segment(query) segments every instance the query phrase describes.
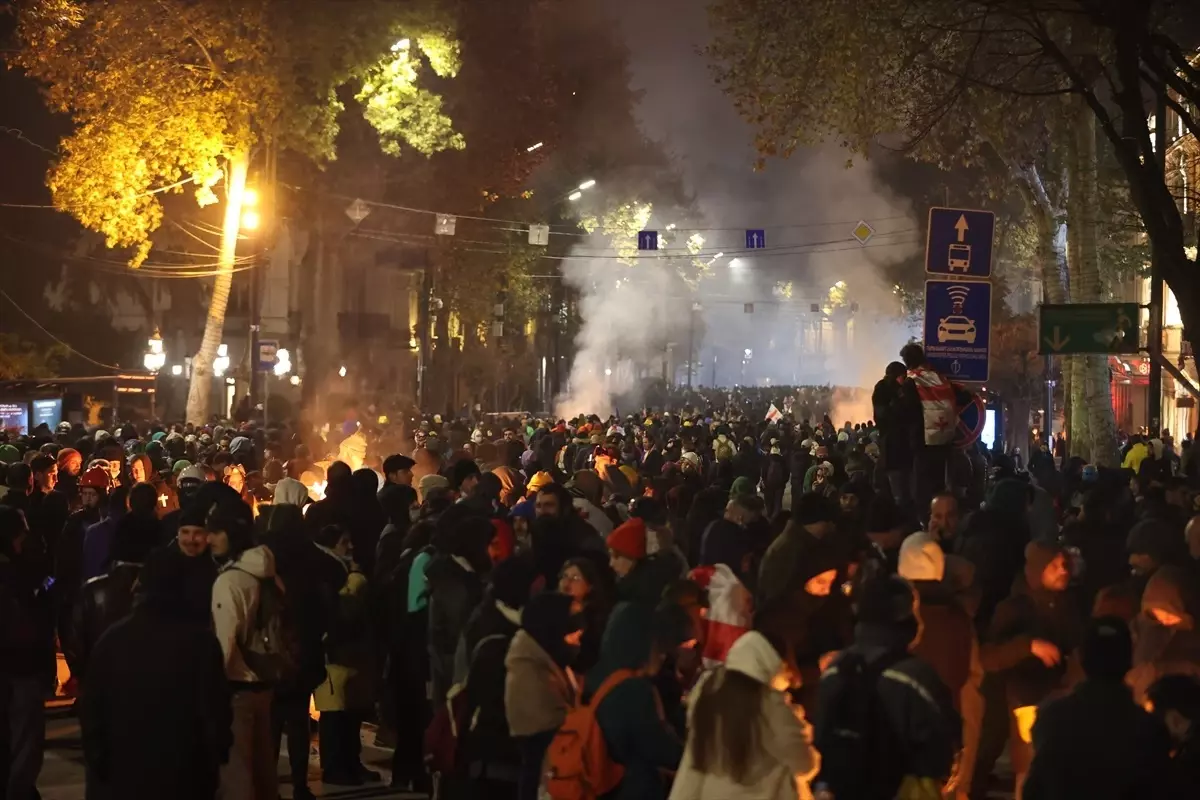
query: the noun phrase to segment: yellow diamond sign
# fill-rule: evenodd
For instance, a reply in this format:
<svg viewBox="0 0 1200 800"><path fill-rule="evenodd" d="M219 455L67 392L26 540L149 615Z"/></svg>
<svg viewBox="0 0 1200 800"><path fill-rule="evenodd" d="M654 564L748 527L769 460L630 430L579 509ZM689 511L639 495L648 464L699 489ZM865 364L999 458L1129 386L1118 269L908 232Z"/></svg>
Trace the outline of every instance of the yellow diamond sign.
<svg viewBox="0 0 1200 800"><path fill-rule="evenodd" d="M867 222L860 220L851 232L854 237L861 244L866 244L875 232L874 230Z"/></svg>

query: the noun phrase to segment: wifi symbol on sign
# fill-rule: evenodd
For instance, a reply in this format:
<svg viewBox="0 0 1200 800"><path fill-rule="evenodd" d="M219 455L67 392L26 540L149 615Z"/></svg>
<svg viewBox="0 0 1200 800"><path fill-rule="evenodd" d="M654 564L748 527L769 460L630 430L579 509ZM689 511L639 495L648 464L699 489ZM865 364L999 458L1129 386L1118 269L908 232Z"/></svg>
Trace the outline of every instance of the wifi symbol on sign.
<svg viewBox="0 0 1200 800"><path fill-rule="evenodd" d="M969 289L967 286L959 285L947 288L947 292L951 299L953 307L953 313L962 314L963 305L969 293Z"/></svg>

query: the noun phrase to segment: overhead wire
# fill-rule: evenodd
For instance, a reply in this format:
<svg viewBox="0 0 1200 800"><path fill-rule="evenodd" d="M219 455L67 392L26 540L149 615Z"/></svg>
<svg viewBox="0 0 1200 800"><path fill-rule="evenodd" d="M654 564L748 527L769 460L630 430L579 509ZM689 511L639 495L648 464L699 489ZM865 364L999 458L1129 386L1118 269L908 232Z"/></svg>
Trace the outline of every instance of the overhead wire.
<svg viewBox="0 0 1200 800"><path fill-rule="evenodd" d="M107 369L117 371L123 370L121 366L107 364L90 357L76 349L48 330L29 314L10 296L0 287L0 295L5 299L23 316L39 330L44 334L76 356L94 365Z"/></svg>

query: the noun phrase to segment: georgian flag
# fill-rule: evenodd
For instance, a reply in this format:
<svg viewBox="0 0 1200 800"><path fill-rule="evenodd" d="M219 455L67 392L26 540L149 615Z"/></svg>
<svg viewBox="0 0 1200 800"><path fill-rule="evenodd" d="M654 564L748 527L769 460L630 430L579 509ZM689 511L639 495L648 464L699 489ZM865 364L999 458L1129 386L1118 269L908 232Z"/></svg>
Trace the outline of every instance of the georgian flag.
<svg viewBox="0 0 1200 800"><path fill-rule="evenodd" d="M776 406L772 403L764 419L769 423L774 423L782 419L783 415Z"/></svg>

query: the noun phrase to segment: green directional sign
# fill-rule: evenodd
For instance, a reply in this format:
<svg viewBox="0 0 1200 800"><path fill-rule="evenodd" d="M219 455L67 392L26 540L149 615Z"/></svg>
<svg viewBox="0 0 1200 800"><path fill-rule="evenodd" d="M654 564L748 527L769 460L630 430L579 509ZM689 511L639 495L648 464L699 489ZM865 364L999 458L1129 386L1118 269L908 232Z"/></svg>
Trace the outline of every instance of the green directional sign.
<svg viewBox="0 0 1200 800"><path fill-rule="evenodd" d="M1048 355L1067 354L1129 354L1139 351L1139 320L1140 308L1137 303L1080 303L1076 304L1044 304L1040 305L1038 336L1040 354Z"/></svg>

